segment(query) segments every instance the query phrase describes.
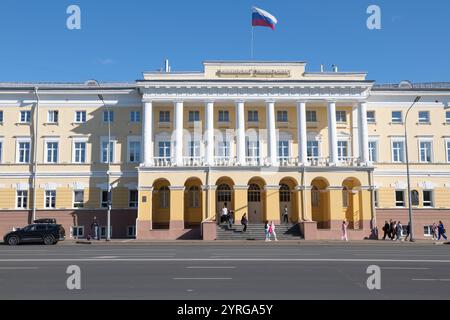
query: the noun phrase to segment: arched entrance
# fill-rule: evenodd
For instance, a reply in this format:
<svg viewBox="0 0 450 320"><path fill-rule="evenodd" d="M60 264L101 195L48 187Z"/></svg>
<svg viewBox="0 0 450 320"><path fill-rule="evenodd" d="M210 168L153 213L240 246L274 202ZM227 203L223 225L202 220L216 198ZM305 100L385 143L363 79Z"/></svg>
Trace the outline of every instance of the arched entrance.
<svg viewBox="0 0 450 320"><path fill-rule="evenodd" d="M318 229L330 229L331 227L330 200L329 202L329 191L328 189L329 185L328 181L324 178L317 178L312 181L311 186L311 195L312 217L313 221L317 221Z"/></svg>
<svg viewBox="0 0 450 320"><path fill-rule="evenodd" d="M234 211L234 190L233 192L234 182L229 178L221 178L216 183L217 187L216 194L216 207L217 221L220 221L221 212L222 208L226 206L229 211Z"/></svg>
<svg viewBox="0 0 450 320"><path fill-rule="evenodd" d="M345 218L349 224L349 229L353 229L357 230L363 227L362 210L361 211L362 206L361 201L362 201L361 192L361 184L359 180L355 178L347 178L343 183L343 201L342 205L345 217Z"/></svg>
<svg viewBox="0 0 450 320"><path fill-rule="evenodd" d="M261 178L255 178L250 180L249 184L248 195L248 219L250 223L257 223L255 224L262 223L266 218L265 211L265 207L263 199L263 194L265 183Z"/></svg>
<svg viewBox="0 0 450 320"><path fill-rule="evenodd" d="M298 196L296 191L295 193L295 189L298 185L294 179L288 178L284 178L280 183L279 200L281 217L280 221L284 222L283 218L283 214L286 208L287 209L288 215L288 223L294 223L299 221L298 208Z"/></svg>
<svg viewBox="0 0 450 320"><path fill-rule="evenodd" d="M185 186L184 212L184 218L185 228L189 229L189 228L201 226L200 225L203 219L203 202L202 183L200 179L196 178L191 178L186 181Z"/></svg>
<svg viewBox="0 0 450 320"><path fill-rule="evenodd" d="M153 186L152 218L153 229L169 229L170 225L170 183L164 179L160 179L155 182Z"/></svg>

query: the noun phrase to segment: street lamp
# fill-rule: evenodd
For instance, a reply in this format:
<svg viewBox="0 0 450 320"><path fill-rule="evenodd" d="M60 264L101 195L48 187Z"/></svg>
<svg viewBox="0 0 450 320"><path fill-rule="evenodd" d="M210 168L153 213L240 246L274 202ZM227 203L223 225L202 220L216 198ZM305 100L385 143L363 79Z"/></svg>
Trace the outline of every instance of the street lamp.
<svg viewBox="0 0 450 320"><path fill-rule="evenodd" d="M405 131L405 146L406 156L407 176L408 192L409 224L410 238L410 242L414 242L415 241L414 237L413 218L412 204L411 189L410 169L409 158L408 143L407 126L408 120L408 116L410 112L417 103L421 100L421 96L417 96L414 101L413 103L408 110L406 114L404 127Z"/></svg>

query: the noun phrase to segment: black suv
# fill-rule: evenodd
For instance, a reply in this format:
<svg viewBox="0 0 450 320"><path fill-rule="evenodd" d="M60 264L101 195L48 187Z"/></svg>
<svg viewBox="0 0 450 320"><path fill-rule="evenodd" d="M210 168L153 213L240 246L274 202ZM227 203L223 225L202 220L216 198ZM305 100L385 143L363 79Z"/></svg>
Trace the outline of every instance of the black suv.
<svg viewBox="0 0 450 320"><path fill-rule="evenodd" d="M30 225L22 229L17 230L9 233L4 237L4 243L13 246L24 243L43 243L46 245L52 245L56 244L60 241L65 240L65 230L62 226L55 223L41 223L44 221L35 221L35 224Z"/></svg>

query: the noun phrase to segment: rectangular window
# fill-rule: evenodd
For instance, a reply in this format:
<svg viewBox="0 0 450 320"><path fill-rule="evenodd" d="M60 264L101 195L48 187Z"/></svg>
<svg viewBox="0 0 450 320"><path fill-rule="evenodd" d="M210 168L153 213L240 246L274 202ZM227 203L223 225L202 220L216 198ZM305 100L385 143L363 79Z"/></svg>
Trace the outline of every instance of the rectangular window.
<svg viewBox="0 0 450 320"><path fill-rule="evenodd" d="M319 158L319 142L317 141L308 141L307 144L307 153L308 161L315 160Z"/></svg>
<svg viewBox="0 0 450 320"><path fill-rule="evenodd" d="M16 200L17 205L17 209L27 209L28 207L28 191L17 191L17 202Z"/></svg>
<svg viewBox="0 0 450 320"><path fill-rule="evenodd" d="M84 206L84 191L80 190L78 191L74 191L74 202L73 207L76 208L83 208Z"/></svg>
<svg viewBox="0 0 450 320"><path fill-rule="evenodd" d="M200 112L198 111L189 111L189 122L193 123L197 122L200 122Z"/></svg>
<svg viewBox="0 0 450 320"><path fill-rule="evenodd" d="M194 158L198 158L201 156L200 151L200 141L190 141L189 144L189 157Z"/></svg>
<svg viewBox="0 0 450 320"><path fill-rule="evenodd" d="M18 157L17 162L20 164L26 164L30 163L30 153L31 143L29 142L19 142L18 145Z"/></svg>
<svg viewBox="0 0 450 320"><path fill-rule="evenodd" d="M380 191L376 190L374 192L374 202L375 208L379 208L379 192Z"/></svg>
<svg viewBox="0 0 450 320"><path fill-rule="evenodd" d="M129 208L138 208L138 201L139 197L138 194L138 190L130 190L129 193Z"/></svg>
<svg viewBox="0 0 450 320"><path fill-rule="evenodd" d="M248 122L259 122L259 116L258 111L248 111Z"/></svg>
<svg viewBox="0 0 450 320"><path fill-rule="evenodd" d="M338 141L338 160L341 161L345 161L347 160L349 156L348 149L348 142L346 141Z"/></svg>
<svg viewBox="0 0 450 320"><path fill-rule="evenodd" d="M133 123L137 123L141 122L141 112L139 111L131 111L130 114L130 122Z"/></svg>
<svg viewBox="0 0 450 320"><path fill-rule="evenodd" d="M376 123L376 115L375 111L368 111L367 114L367 121L369 124L373 124Z"/></svg>
<svg viewBox="0 0 450 320"><path fill-rule="evenodd" d="M219 112L219 122L225 123L230 121L229 115L229 111L221 110Z"/></svg>
<svg viewBox="0 0 450 320"><path fill-rule="evenodd" d="M74 142L74 163L79 164L87 163L86 162L86 142Z"/></svg>
<svg viewBox="0 0 450 320"><path fill-rule="evenodd" d="M72 236L74 239L83 238L84 236L84 226L74 226L71 228L72 232Z"/></svg>
<svg viewBox="0 0 450 320"><path fill-rule="evenodd" d="M306 111L306 121L310 123L316 123L317 121L317 112L315 111Z"/></svg>
<svg viewBox="0 0 450 320"><path fill-rule="evenodd" d="M163 142L159 142L158 147L159 153L159 157L161 158L170 159L171 157L171 145L170 141L161 141Z"/></svg>
<svg viewBox="0 0 450 320"><path fill-rule="evenodd" d="M101 159L102 163L106 163L111 162L109 163L114 163L114 145L115 145L114 141L110 141L109 146L108 148L108 142L109 141L102 141L102 153L101 151L102 156ZM109 157L108 154L108 150L109 148Z"/></svg>
<svg viewBox="0 0 450 320"><path fill-rule="evenodd" d="M55 209L56 207L56 191L45 191L45 208L48 209Z"/></svg>
<svg viewBox="0 0 450 320"><path fill-rule="evenodd" d="M259 159L260 155L260 146L259 141L249 141L248 139L247 144L247 156L252 159Z"/></svg>
<svg viewBox="0 0 450 320"><path fill-rule="evenodd" d="M446 141L446 149L447 153L446 151L447 155L447 162L450 163L450 141Z"/></svg>
<svg viewBox="0 0 450 320"><path fill-rule="evenodd" d="M136 237L136 226L128 226L127 229L127 236L128 238L132 238Z"/></svg>
<svg viewBox="0 0 450 320"><path fill-rule="evenodd" d="M131 163L139 163L141 160L141 142L139 141L130 141L129 144L129 154L128 161Z"/></svg>
<svg viewBox="0 0 450 320"><path fill-rule="evenodd" d="M430 122L430 112L428 111L419 111L419 123L422 124L429 124Z"/></svg>
<svg viewBox="0 0 450 320"><path fill-rule="evenodd" d="M287 123L288 121L288 111L278 111L277 114L277 121L283 123Z"/></svg>
<svg viewBox="0 0 450 320"><path fill-rule="evenodd" d="M103 122L106 123L110 123L114 122L114 111L108 110L110 111L104 111L103 114Z"/></svg>
<svg viewBox="0 0 450 320"><path fill-rule="evenodd" d="M279 141L278 144L278 155L279 159L284 160L290 159L289 158L289 141Z"/></svg>
<svg viewBox="0 0 450 320"><path fill-rule="evenodd" d="M3 112L4 111L0 110L0 124L2 124L4 120L3 116Z"/></svg>
<svg viewBox="0 0 450 320"><path fill-rule="evenodd" d="M393 111L392 114L392 123L395 124L399 124L403 123L403 121L402 112L400 111Z"/></svg>
<svg viewBox="0 0 450 320"><path fill-rule="evenodd" d="M103 226L99 229L101 230L100 234L101 238L105 239L107 234L106 232L107 228L106 226ZM110 226L109 233L110 239L112 236L112 226Z"/></svg>
<svg viewBox="0 0 450 320"><path fill-rule="evenodd" d="M420 142L420 162L425 163L431 163L432 161L432 142L430 141L426 141L428 142Z"/></svg>
<svg viewBox="0 0 450 320"><path fill-rule="evenodd" d="M378 145L377 141L369 141L369 161L373 163L379 162L378 161Z"/></svg>
<svg viewBox="0 0 450 320"><path fill-rule="evenodd" d="M336 111L336 121L339 123L347 123L347 120L346 111Z"/></svg>
<svg viewBox="0 0 450 320"><path fill-rule="evenodd" d="M401 163L405 162L405 157L404 142L402 141L396 141L392 142L392 148L393 162L397 163Z"/></svg>
<svg viewBox="0 0 450 320"><path fill-rule="evenodd" d="M430 226L424 226L424 236L429 237L433 236L433 226L429 225Z"/></svg>
<svg viewBox="0 0 450 320"><path fill-rule="evenodd" d="M405 207L405 191L401 190L403 191L395 191L396 201L396 207Z"/></svg>
<svg viewBox="0 0 450 320"><path fill-rule="evenodd" d="M59 121L59 112L54 110L50 110L52 111L48 111L47 120L48 123L53 124L57 124Z"/></svg>
<svg viewBox="0 0 450 320"><path fill-rule="evenodd" d="M109 202L108 199L109 198L108 196L109 192L106 190L107 191L102 191L101 194L101 207L104 208L108 208L108 205L111 203L112 199L109 199Z"/></svg>
<svg viewBox="0 0 450 320"><path fill-rule="evenodd" d="M46 145L46 163L53 164L59 163L58 162L58 155L59 143L57 142L47 142Z"/></svg>
<svg viewBox="0 0 450 320"><path fill-rule="evenodd" d="M423 191L423 207L432 207L434 206L433 201L433 192L431 191L425 190L427 191Z"/></svg>
<svg viewBox="0 0 450 320"><path fill-rule="evenodd" d="M20 122L23 123L30 123L31 121L31 111L20 111Z"/></svg>
<svg viewBox="0 0 450 320"><path fill-rule="evenodd" d="M170 111L160 111L159 116L159 122L162 123L170 123Z"/></svg>
<svg viewBox="0 0 450 320"><path fill-rule="evenodd" d="M75 114L75 123L86 123L86 111L76 111Z"/></svg>
<svg viewBox="0 0 450 320"><path fill-rule="evenodd" d="M446 111L446 124L450 124L450 111Z"/></svg>
<svg viewBox="0 0 450 320"><path fill-rule="evenodd" d="M3 141L0 141L0 163L4 162L3 161Z"/></svg>
<svg viewBox="0 0 450 320"><path fill-rule="evenodd" d="M231 156L230 151L230 142L228 141L221 141L219 142L218 143L218 156L221 157L228 158Z"/></svg>

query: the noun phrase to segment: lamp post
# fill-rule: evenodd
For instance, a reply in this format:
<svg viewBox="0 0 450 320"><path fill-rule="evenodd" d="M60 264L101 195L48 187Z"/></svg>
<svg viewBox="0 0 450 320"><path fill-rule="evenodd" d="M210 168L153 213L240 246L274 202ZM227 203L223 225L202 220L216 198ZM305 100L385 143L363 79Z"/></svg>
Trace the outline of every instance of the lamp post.
<svg viewBox="0 0 450 320"><path fill-rule="evenodd" d="M414 242L415 241L414 237L413 218L412 202L411 191L410 167L409 160L408 139L407 130L408 116L410 112L417 103L421 100L421 96L417 96L414 101L412 105L409 108L406 114L404 127L405 133L405 146L406 158L407 174L408 196L409 221L410 235L410 242Z"/></svg>

